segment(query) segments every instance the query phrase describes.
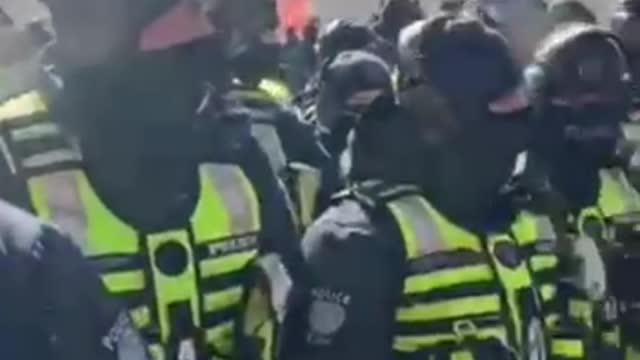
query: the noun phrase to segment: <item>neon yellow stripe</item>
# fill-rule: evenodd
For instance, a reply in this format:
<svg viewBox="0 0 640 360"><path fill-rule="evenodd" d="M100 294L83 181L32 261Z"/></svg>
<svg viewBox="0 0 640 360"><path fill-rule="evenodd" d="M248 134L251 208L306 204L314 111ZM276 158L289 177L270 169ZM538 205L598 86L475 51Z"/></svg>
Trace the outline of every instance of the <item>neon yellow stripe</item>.
<svg viewBox="0 0 640 360"><path fill-rule="evenodd" d="M420 202L425 206L429 214L430 214L440 233L442 240L446 242L448 248L453 249L468 249L478 251L483 251L482 243L478 237L464 229L452 223L448 220L428 202L424 198L420 198Z"/></svg>
<svg viewBox="0 0 640 360"><path fill-rule="evenodd" d="M213 292L214 293L205 294L204 299L204 312L211 312L227 308L237 304L241 301L243 293L243 286L237 286L225 290Z"/></svg>
<svg viewBox="0 0 640 360"><path fill-rule="evenodd" d="M405 245L405 250L409 259L416 258L419 254L419 246L417 240L415 231L412 225L410 220L405 216L402 210L396 203L391 203L387 205L398 223Z"/></svg>
<svg viewBox="0 0 640 360"><path fill-rule="evenodd" d="M247 263L257 256L257 250L250 250L252 251L247 251L236 254L214 259L207 259L200 262L200 271L202 277L208 277L226 274L230 272L237 271L241 269L247 265Z"/></svg>
<svg viewBox="0 0 640 360"><path fill-rule="evenodd" d="M429 321L460 317L468 315L474 315L499 312L500 308L500 298L496 295L488 295L486 296L475 296L452 300L430 303L432 304L419 304L408 307L399 308L396 313L396 320L405 322Z"/></svg>
<svg viewBox="0 0 640 360"><path fill-rule="evenodd" d="M584 347L581 340L566 340L552 339L551 349L552 355L556 356L560 356L572 358L582 358L584 355Z"/></svg>
<svg viewBox="0 0 640 360"><path fill-rule="evenodd" d="M87 225L88 236L87 255L92 256L106 255L116 253L138 253L139 249L138 235L136 231L124 223L111 212L97 196L84 173L79 172L77 176L77 180L79 188L80 197L86 209L88 226Z"/></svg>
<svg viewBox="0 0 640 360"><path fill-rule="evenodd" d="M624 213L626 211L625 194L616 180L610 170L603 170L600 172L601 188L598 204L599 206L607 217Z"/></svg>
<svg viewBox="0 0 640 360"><path fill-rule="evenodd" d="M151 258L149 263L153 264L152 271L160 332L161 338L163 343L167 341L171 333L170 311L170 307L177 302L185 302L189 304L193 320L194 325L198 327L201 323L200 318L200 310L199 298L196 274L194 263L194 254L189 242L189 236L186 231L170 231L162 233L147 235L148 250ZM181 273L173 275L168 275L155 266L158 262L157 256L158 250L166 246L180 246L185 252L187 262L184 269Z"/></svg>
<svg viewBox="0 0 640 360"><path fill-rule="evenodd" d="M620 331L620 329L617 325L614 330L610 331L604 331L602 335L603 342L608 346L619 347L621 342Z"/></svg>
<svg viewBox="0 0 640 360"><path fill-rule="evenodd" d="M452 352L450 359L453 360L473 360L474 358L471 352L467 351L457 351L453 353Z"/></svg>
<svg viewBox="0 0 640 360"><path fill-rule="evenodd" d="M45 221L52 221L52 216L47 200L46 196L46 192L42 183L42 178L31 178L27 180L27 185L29 192L33 208L38 217Z"/></svg>
<svg viewBox="0 0 640 360"><path fill-rule="evenodd" d="M431 291L437 288L444 288L463 283L467 283L479 281L485 281L493 279L493 274L488 265L477 265L444 270L426 274L410 276L405 279L404 284L404 293L409 294L418 293Z"/></svg>
<svg viewBox="0 0 640 360"><path fill-rule="evenodd" d="M593 307L591 303L587 301L583 300L569 300L569 314L571 317L580 321L585 325L586 325L590 328L593 328Z"/></svg>
<svg viewBox="0 0 640 360"><path fill-rule="evenodd" d="M533 271L536 272L555 268L558 264L558 258L554 255L536 255L531 258L531 266Z"/></svg>
<svg viewBox="0 0 640 360"><path fill-rule="evenodd" d="M20 95L13 98L0 104L0 123L4 121L20 117L24 117L38 113L47 111L47 107L44 99L38 91L32 91Z"/></svg>
<svg viewBox="0 0 640 360"><path fill-rule="evenodd" d="M165 354L164 350L161 345L155 344L148 346L149 352L151 356L152 360L166 360Z"/></svg>
<svg viewBox="0 0 640 360"><path fill-rule="evenodd" d="M151 317L150 310L147 306L143 306L134 308L129 311L130 316L135 326L140 329L145 328L150 325L151 321Z"/></svg>
<svg viewBox="0 0 640 360"><path fill-rule="evenodd" d="M144 275L143 271L130 271L126 272L119 272L104 274L101 276L104 283L108 290L112 293L117 293L129 291L139 291L144 289L145 283Z"/></svg>
<svg viewBox="0 0 640 360"><path fill-rule="evenodd" d="M250 181L247 177L244 171L239 171L240 183L245 195L247 196L247 200L249 201L252 214L252 218L254 222L252 225L255 231L259 231L262 226L261 220L260 205L255 189Z"/></svg>
<svg viewBox="0 0 640 360"><path fill-rule="evenodd" d="M452 334L443 334L420 336L395 336L393 346L394 350L402 352L412 352L419 349L436 345L442 343L460 340L455 334L451 333ZM503 328L488 328L484 329L479 329L475 336L481 340L493 338L505 340L506 336L506 330Z"/></svg>
<svg viewBox="0 0 640 360"><path fill-rule="evenodd" d="M640 350L636 350L635 348L631 346L627 346L626 349L625 356L625 360L640 360Z"/></svg>
<svg viewBox="0 0 640 360"><path fill-rule="evenodd" d="M200 197L192 220L194 234L197 243L205 243L209 241L227 238L231 233L231 220L228 212L224 205L225 203L221 195L217 190L204 167L199 168L200 180Z"/></svg>
<svg viewBox="0 0 640 360"><path fill-rule="evenodd" d="M555 285L551 285L545 284L540 287L540 290L541 296L544 302L546 302L551 300L555 297L557 293L557 289Z"/></svg>
<svg viewBox="0 0 640 360"><path fill-rule="evenodd" d="M547 315L545 318L545 325L550 328L552 328L556 326L560 320L560 315L558 314L550 314L552 315Z"/></svg>
<svg viewBox="0 0 640 360"><path fill-rule="evenodd" d="M213 328L206 330L205 336L206 342L214 345L217 351L221 352L221 355L230 355L233 349L234 329L235 322L230 321L222 324Z"/></svg>
<svg viewBox="0 0 640 360"><path fill-rule="evenodd" d="M537 228L535 218L533 218L531 214L527 212L521 212L518 216L512 228L513 233L519 244L522 245L528 244L532 242L537 239Z"/></svg>

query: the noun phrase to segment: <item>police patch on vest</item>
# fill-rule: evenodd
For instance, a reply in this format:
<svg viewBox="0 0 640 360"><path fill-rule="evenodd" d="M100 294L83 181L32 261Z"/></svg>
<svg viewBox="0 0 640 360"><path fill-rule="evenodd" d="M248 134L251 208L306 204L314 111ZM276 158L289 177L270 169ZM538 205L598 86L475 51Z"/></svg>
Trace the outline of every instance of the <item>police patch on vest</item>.
<svg viewBox="0 0 640 360"><path fill-rule="evenodd" d="M517 246L511 243L507 242L501 242L496 244L494 249L494 253L499 262L506 267L513 269L519 266L521 262L520 255Z"/></svg>
<svg viewBox="0 0 640 360"><path fill-rule="evenodd" d="M257 245L257 235L244 235L246 236L234 237L224 241L219 241L212 243L208 245L208 249L210 256L223 256L229 254L254 249Z"/></svg>
<svg viewBox="0 0 640 360"><path fill-rule="evenodd" d="M312 301L309 310L308 318L309 328L306 338L309 344L318 345L328 345L332 343L333 338L339 331L345 323L347 316L347 307L351 301L351 296L342 292L324 288L316 288L311 291Z"/></svg>
<svg viewBox="0 0 640 360"><path fill-rule="evenodd" d="M309 322L312 331L320 335L331 335L336 333L343 325L346 319L346 310L343 305L338 303L320 300L315 300L311 305L309 316Z"/></svg>

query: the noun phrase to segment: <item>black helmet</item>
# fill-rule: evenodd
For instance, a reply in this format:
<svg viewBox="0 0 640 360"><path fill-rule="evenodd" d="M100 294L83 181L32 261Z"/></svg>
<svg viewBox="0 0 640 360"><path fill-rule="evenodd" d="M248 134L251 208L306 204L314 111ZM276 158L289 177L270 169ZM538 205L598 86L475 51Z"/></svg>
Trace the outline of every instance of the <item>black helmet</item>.
<svg viewBox="0 0 640 360"><path fill-rule="evenodd" d="M630 94L630 74L626 56L619 41L613 34L606 30L593 25L574 23L558 29L553 32L542 42L535 55L535 64L529 67L525 72L525 77L532 93L538 97L546 100L553 99L570 102L581 101L587 97L602 100L627 101Z"/></svg>
<svg viewBox="0 0 640 360"><path fill-rule="evenodd" d="M337 55L333 61L325 65L321 72L320 87L318 97L317 113L321 125L330 130L335 126L331 122L344 113L348 113L358 116L367 110L378 98L385 97L389 99L393 98L393 89L390 70L386 63L378 57L365 51L355 50L351 51L345 51Z"/></svg>
<svg viewBox="0 0 640 360"><path fill-rule="evenodd" d="M417 83L427 83L445 96L462 96L488 100L497 98L518 86L519 74L517 65L510 54L508 45L502 36L487 27L479 20L465 14L443 13L426 21L419 21L407 27L401 32L398 50L402 85L411 85Z"/></svg>
<svg viewBox="0 0 640 360"><path fill-rule="evenodd" d="M320 35L318 47L319 56L322 61L332 61L341 51L361 49L365 47L370 43L375 40L376 36L374 32L365 25L359 24L347 20L339 19L327 24Z"/></svg>

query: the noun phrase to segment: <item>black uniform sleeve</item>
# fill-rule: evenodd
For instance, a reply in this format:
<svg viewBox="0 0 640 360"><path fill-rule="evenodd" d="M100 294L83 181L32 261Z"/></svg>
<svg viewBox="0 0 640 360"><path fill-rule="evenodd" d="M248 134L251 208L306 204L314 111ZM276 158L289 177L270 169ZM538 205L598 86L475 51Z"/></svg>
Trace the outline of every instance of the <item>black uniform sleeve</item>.
<svg viewBox="0 0 640 360"><path fill-rule="evenodd" d="M280 119L276 122L283 146L285 152L291 162L301 162L320 169L324 168L330 160L329 154L324 149L317 139L314 126L299 119L294 111L283 110L279 115Z"/></svg>
<svg viewBox="0 0 640 360"><path fill-rule="evenodd" d="M44 302L45 312L44 317L53 339L53 347L57 359L74 360L94 359L99 360L146 360L146 349L123 306L115 299L109 296L94 268L87 262L80 251L69 238L63 236L51 227L43 226L42 234L38 242L39 269L37 278L40 282L39 290L43 292L41 298Z"/></svg>
<svg viewBox="0 0 640 360"><path fill-rule="evenodd" d="M261 210L261 221L262 229L259 236L259 242L263 253L275 252L287 259L295 260L296 264L300 262L299 239L294 222L291 202L281 181L277 178L268 162L267 156L254 141L245 144L245 149L242 155L242 162L249 178L255 186Z"/></svg>
<svg viewBox="0 0 640 360"><path fill-rule="evenodd" d="M303 250L310 277L310 285L305 294L298 314L290 314L285 327L286 341L283 358L301 360L350 360L354 359L383 360L393 359L392 348L394 310L400 293L401 279L399 272L401 268L400 257L397 251L388 245L396 239L388 239L378 231L371 231L356 224L343 224L345 214L331 210L310 228L303 240Z"/></svg>
<svg viewBox="0 0 640 360"><path fill-rule="evenodd" d="M25 342L32 344L32 348L25 351L25 347L21 347L20 353L40 354L40 358L56 360L84 360L88 359L103 360L145 360L145 347L132 329L130 323L116 300L108 297L97 274L70 239L48 225L43 224L29 214L0 201L0 262L3 266L2 289L11 289L8 303L3 291L3 304L12 307L2 311L7 314L16 313L22 319L21 331L11 336L17 343ZM21 334L33 334L26 340ZM120 357L124 350L128 351L128 356ZM11 301L11 297L20 301Z"/></svg>

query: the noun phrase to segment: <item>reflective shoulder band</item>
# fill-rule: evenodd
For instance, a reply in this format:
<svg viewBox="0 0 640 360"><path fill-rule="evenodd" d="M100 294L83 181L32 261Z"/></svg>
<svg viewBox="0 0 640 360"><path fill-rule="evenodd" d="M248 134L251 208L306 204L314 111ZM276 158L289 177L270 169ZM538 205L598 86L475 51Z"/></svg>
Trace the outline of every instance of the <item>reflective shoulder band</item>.
<svg viewBox="0 0 640 360"><path fill-rule="evenodd" d="M392 202L387 205L398 224L404 240L408 258L413 259L428 254L451 250L467 249L481 252L481 245L477 237L451 223L437 212L425 199L419 196L408 196Z"/></svg>
<svg viewBox="0 0 640 360"><path fill-rule="evenodd" d="M251 124L251 132L261 149L266 155L275 174L281 174L287 163L287 158L279 135L274 124L256 123Z"/></svg>
<svg viewBox="0 0 640 360"><path fill-rule="evenodd" d="M225 218L228 223L224 228L228 229L229 233L222 235L227 235L234 234L238 235L255 233L259 230L261 226L259 202L254 188L242 169L238 166L233 165L211 164L205 164L201 166L202 184L203 191L207 191L209 195L216 195L226 209L226 214ZM224 215L218 214L206 214L212 217L208 221L216 221L215 218ZM204 224L198 224L198 227L204 227Z"/></svg>
<svg viewBox="0 0 640 360"><path fill-rule="evenodd" d="M293 285L292 279L280 256L272 253L259 258L258 263L269 281L269 287L271 299L271 303L280 322L284 320L285 312L290 291Z"/></svg>
<svg viewBox="0 0 640 360"><path fill-rule="evenodd" d="M626 175L622 169L607 169L600 172L601 188L598 204L605 217L610 217L629 213L640 212L640 196L630 183Z"/></svg>
<svg viewBox="0 0 640 360"><path fill-rule="evenodd" d="M29 116L34 114L46 112L47 108L45 100L39 92L35 91L31 91L8 100L0 105L0 123L7 120Z"/></svg>

